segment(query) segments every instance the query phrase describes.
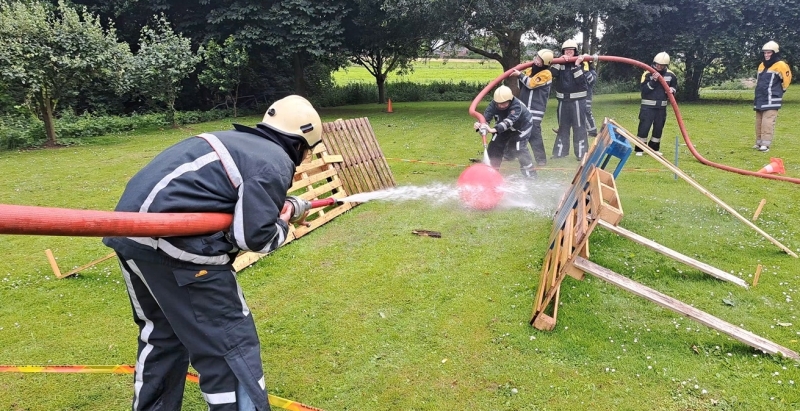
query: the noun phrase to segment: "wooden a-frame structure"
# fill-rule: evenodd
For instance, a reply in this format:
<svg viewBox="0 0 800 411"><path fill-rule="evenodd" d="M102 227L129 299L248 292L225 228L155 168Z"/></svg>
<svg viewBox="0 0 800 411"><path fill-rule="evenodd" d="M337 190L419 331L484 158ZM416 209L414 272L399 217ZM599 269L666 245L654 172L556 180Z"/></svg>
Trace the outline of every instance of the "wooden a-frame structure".
<svg viewBox="0 0 800 411"><path fill-rule="evenodd" d="M554 224L548 242L549 246L543 264L530 324L541 330L551 330L555 327L559 305L561 283L568 276L581 280L587 273L728 335L744 343L769 354L779 354L800 361L798 353L731 324L592 262L589 259L589 237L597 225L646 246L669 257L715 277L748 288L743 280L663 246L618 226L623 216L623 212L616 187L615 180L632 150L632 145L637 145L650 155L662 162L666 162L634 136L611 120L606 119L600 133L578 169L570 187L562 199L554 217ZM613 175L604 169L613 158L618 158L618 165ZM678 169L670 164L671 168L701 191L706 191ZM759 229L758 231L782 248L787 249ZM715 199L709 192L704 193Z"/></svg>

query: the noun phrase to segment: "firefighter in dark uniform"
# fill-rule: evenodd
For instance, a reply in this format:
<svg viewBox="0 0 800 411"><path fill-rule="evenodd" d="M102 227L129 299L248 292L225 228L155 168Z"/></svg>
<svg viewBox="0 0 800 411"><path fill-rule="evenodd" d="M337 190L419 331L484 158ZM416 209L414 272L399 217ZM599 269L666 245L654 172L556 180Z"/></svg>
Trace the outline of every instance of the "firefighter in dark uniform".
<svg viewBox="0 0 800 411"><path fill-rule="evenodd" d="M597 72L595 69L596 63L590 62L584 62L584 71L587 82L587 97L585 101L586 103L586 117L587 133L589 137L596 137L598 132L593 114L592 107L594 87L597 82Z"/></svg>
<svg viewBox="0 0 800 411"><path fill-rule="evenodd" d="M520 92L519 99L527 106L532 118L532 129L529 140L537 166L545 166L547 162L547 155L544 147L541 126L542 121L544 117L552 83L552 75L549 68L554 56L553 51L546 49L537 51L537 56L533 58L532 66L523 72L514 69L511 74L518 78Z"/></svg>
<svg viewBox="0 0 800 411"><path fill-rule="evenodd" d="M781 108L783 95L791 83L792 75L790 68L786 62L782 60L779 51L779 46L775 41L770 41L762 47L762 61L758 67L754 103L754 108L756 115L756 140L753 148L763 152L769 151L774 135L774 130L779 109Z"/></svg>
<svg viewBox="0 0 800 411"><path fill-rule="evenodd" d="M553 158L568 157L570 145L570 130L572 130L575 157L580 161L588 149L588 141L586 123L586 101L588 86L583 68L583 56L577 56L577 43L573 40L566 40L562 46L562 56L571 61L567 63L553 64L550 68L552 75L558 103L558 129L553 151Z"/></svg>
<svg viewBox="0 0 800 411"><path fill-rule="evenodd" d="M129 181L115 210L127 212L220 212L234 215L229 230L203 236L153 238L106 237L103 242L116 251L129 295L135 322L139 327L132 410L181 410L186 371L190 363L200 373L200 389L210 411L269 410L261 359L261 349L252 315L237 281L232 264L239 250L267 253L279 247L287 236L289 219L294 210L285 199L295 171L310 149L321 140L322 127L319 115L307 100L299 96L288 96L273 103L260 123L254 128L234 124L234 130L200 134L177 143L159 154Z"/></svg>
<svg viewBox="0 0 800 411"><path fill-rule="evenodd" d="M487 149L488 154L492 167L499 169L503 159L504 150L507 144L513 144L518 157L521 174L526 177L535 177L536 173L530 153L527 148L527 143L531 133L532 125L531 115L527 108L518 98L514 97L510 88L504 85L496 89L491 102L484 112L484 117L487 122L494 120L496 126L490 127L488 123L474 123L475 130L485 133L492 133L493 135Z"/></svg>
<svg viewBox="0 0 800 411"><path fill-rule="evenodd" d="M674 95L678 86L678 80L674 73L669 70L670 56L665 52L660 52L654 58L652 66L657 72L645 71L642 76L640 85L641 93L641 101L637 136L641 142L660 154L660 143L664 126L666 121L668 99L667 92ZM659 80L662 76L669 87L669 91L664 90ZM642 150L636 147L635 151L637 156L642 156ZM649 142L648 135L652 126L652 132Z"/></svg>

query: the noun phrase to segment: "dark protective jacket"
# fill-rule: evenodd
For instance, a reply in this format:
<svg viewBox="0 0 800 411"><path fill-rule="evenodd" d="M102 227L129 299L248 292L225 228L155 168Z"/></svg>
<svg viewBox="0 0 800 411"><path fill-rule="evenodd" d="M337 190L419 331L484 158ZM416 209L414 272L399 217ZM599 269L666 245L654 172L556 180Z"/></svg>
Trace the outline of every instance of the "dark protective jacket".
<svg viewBox="0 0 800 411"><path fill-rule="evenodd" d="M522 102L522 101L515 97L511 102L509 106L506 110L499 110L495 102L491 101L489 105L484 112L484 117L488 123L493 118L495 122L495 127L498 135L508 130L515 131L522 131L530 128L532 120L531 114Z"/></svg>
<svg viewBox="0 0 800 411"><path fill-rule="evenodd" d="M586 78L587 84L587 100L591 101L593 97L593 90L595 85L597 81L597 73L593 66L590 62L584 62L584 73Z"/></svg>
<svg viewBox="0 0 800 411"><path fill-rule="evenodd" d="M521 73L518 78L520 92L519 99L526 105L530 112L534 121L542 121L543 117L545 113L552 83L552 74L546 67L536 73L531 72L534 66Z"/></svg>
<svg viewBox="0 0 800 411"><path fill-rule="evenodd" d="M755 90L754 106L754 110L760 111L771 110L778 110L782 105L782 98L790 84L792 76L790 68L787 63L776 56L772 59L777 61L767 67L764 62L759 65Z"/></svg>
<svg viewBox="0 0 800 411"><path fill-rule="evenodd" d="M201 236L151 238L147 237L137 238L109 237L103 239L103 243L129 258L139 258L162 263L166 257L176 265L224 265L232 262L239 250L267 253L282 245L289 228L279 216L294 175L295 165L285 149L274 142L275 132L260 125L256 128L234 125L235 130L201 134L182 141L164 150L130 180L115 210L130 212L216 212L233 214L233 220L229 230Z"/></svg>
<svg viewBox="0 0 800 411"><path fill-rule="evenodd" d="M582 65L577 65L573 62L564 64L555 64L551 65L550 70L552 74L557 99L568 101L581 99L585 99L587 95L588 86Z"/></svg>
<svg viewBox="0 0 800 411"><path fill-rule="evenodd" d="M640 85L641 93L641 108L656 109L665 109L669 102L666 92L658 80L652 80L652 72L645 71L642 76ZM678 80L674 73L667 69L659 73L670 87L677 90L678 84Z"/></svg>

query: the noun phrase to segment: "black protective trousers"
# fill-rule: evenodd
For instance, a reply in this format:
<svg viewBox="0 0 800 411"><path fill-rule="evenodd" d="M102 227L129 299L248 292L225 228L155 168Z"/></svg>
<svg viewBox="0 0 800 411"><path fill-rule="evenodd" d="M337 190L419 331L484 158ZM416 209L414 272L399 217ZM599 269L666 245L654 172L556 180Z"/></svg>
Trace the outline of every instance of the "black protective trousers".
<svg viewBox="0 0 800 411"><path fill-rule="evenodd" d="M646 143L652 149L656 151L660 151L660 143L664 126L666 121L667 112L666 107L662 108L647 108L641 107L639 114L639 123L637 132L637 136L642 143ZM648 140L648 134L650 130L652 126L652 133L649 143ZM636 151L641 151L637 146Z"/></svg>
<svg viewBox="0 0 800 411"><path fill-rule="evenodd" d="M139 334L134 383L133 411L181 410L186 373L190 362L200 375L200 389L211 411L237 411L239 406L250 401L258 411L269 410L260 355L260 346L254 322L232 269L230 265L211 268L181 268L139 259L128 259L118 254Z"/></svg>
<svg viewBox="0 0 800 411"><path fill-rule="evenodd" d="M572 130L572 137L574 145L574 153L577 159L581 160L583 156L588 150L588 141L586 125L586 108L585 99L578 99L574 100L558 100L558 119L559 125L557 134L553 149L553 157L558 158L565 157L569 154L570 144L570 130Z"/></svg>
<svg viewBox="0 0 800 411"><path fill-rule="evenodd" d="M493 136L487 147L487 152L492 167L498 170L502 162L505 149L507 145L512 145L511 150L515 152L520 166L520 170L523 175L529 177L536 174L532 158L527 146L531 131L530 125L526 130L519 131L509 130L493 135Z"/></svg>

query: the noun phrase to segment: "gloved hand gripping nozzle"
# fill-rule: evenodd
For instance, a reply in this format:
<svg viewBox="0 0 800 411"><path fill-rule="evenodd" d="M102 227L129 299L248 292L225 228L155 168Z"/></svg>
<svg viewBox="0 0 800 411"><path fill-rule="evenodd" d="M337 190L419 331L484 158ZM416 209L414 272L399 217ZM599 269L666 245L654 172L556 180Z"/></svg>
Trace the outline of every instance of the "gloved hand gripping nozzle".
<svg viewBox="0 0 800 411"><path fill-rule="evenodd" d="M296 196L287 196L286 200L292 205L293 209L292 214L289 221L292 223L302 223L309 212L309 211L313 209L341 203L337 198L329 197L324 199L308 201Z"/></svg>

